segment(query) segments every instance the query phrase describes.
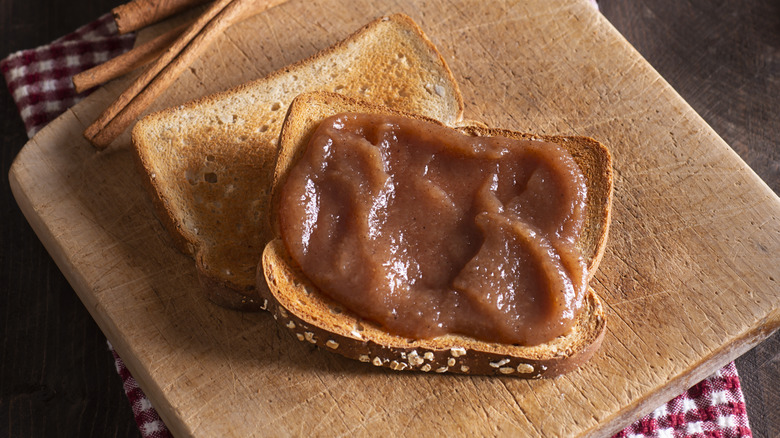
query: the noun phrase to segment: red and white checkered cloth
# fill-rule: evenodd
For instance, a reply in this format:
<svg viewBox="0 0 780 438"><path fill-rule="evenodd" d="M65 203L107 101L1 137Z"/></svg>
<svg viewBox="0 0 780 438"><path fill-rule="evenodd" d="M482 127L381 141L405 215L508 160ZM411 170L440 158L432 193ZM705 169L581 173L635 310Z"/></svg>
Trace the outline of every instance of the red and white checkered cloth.
<svg viewBox="0 0 780 438"><path fill-rule="evenodd" d="M123 389L129 400L133 411L135 420L143 437L148 438L172 438L172 435L136 381L109 342L108 346L114 358L116 369L123 382Z"/></svg>
<svg viewBox="0 0 780 438"><path fill-rule="evenodd" d="M0 62L0 69L5 77L9 91L15 100L29 137L89 93L76 94L71 82L72 75L92 67L128 50L133 46L134 35L118 36L110 13L46 46L14 53ZM617 434L615 438L670 438L674 437L719 438L752 437L736 367L733 362ZM145 438L168 438L171 434L120 358L109 344L119 374L141 433Z"/></svg>
<svg viewBox="0 0 780 438"><path fill-rule="evenodd" d="M745 406L745 402L735 364L732 362L648 415L635 422L612 438L642 438L646 437L663 438L694 437L699 438L719 438L752 437Z"/></svg>
<svg viewBox="0 0 780 438"><path fill-rule="evenodd" d="M19 51L10 55L0 63L0 67L23 120L29 137L31 137L48 123L89 93L77 94L72 84L72 76L82 71L102 63L132 48L135 40L135 34L130 34L119 36L111 14L106 15L49 44L35 49Z"/></svg>

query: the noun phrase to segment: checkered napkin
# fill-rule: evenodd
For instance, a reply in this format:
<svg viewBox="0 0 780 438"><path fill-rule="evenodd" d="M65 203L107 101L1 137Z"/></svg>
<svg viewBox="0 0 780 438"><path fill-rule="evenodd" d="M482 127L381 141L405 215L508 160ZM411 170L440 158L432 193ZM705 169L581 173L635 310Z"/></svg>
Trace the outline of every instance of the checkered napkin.
<svg viewBox="0 0 780 438"><path fill-rule="evenodd" d="M72 76L82 71L102 63L132 48L136 37L132 34L118 36L111 13L106 15L49 44L35 49L19 51L10 55L0 63L0 67L25 125L28 137L31 137L48 123L89 93L77 94L72 84Z"/></svg>
<svg viewBox="0 0 780 438"><path fill-rule="evenodd" d="M646 437L669 438L685 437L710 438L752 437L738 375L736 365L732 362L648 415L637 421L617 434L612 438L642 438Z"/></svg>
<svg viewBox="0 0 780 438"><path fill-rule="evenodd" d="M88 92L76 94L71 82L72 75L92 67L128 50L134 45L134 35L118 36L111 14L107 14L46 46L14 53L0 62L0 67L30 137L68 108L86 96ZM617 434L614 438L677 437L715 438L752 437L736 367L733 362ZM109 344L119 374L141 433L145 438L168 438L171 434L120 358Z"/></svg>

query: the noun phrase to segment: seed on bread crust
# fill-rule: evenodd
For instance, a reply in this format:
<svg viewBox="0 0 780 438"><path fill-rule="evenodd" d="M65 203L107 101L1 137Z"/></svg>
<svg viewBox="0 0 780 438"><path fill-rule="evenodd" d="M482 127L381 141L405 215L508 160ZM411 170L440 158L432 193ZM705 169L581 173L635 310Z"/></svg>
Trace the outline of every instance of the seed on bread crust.
<svg viewBox="0 0 780 438"><path fill-rule="evenodd" d="M494 368L499 368L505 365L510 362L510 359L508 358L504 358L499 361L495 362L490 362L490 366Z"/></svg>
<svg viewBox="0 0 780 438"><path fill-rule="evenodd" d="M410 365L413 366L419 366L423 364L425 360L421 357L420 357L416 350L414 350L408 354L407 359L408 360Z"/></svg>
<svg viewBox="0 0 780 438"><path fill-rule="evenodd" d="M393 360L390 364L390 368L394 370L399 371L403 370L407 368L407 364L402 362L394 361Z"/></svg>
<svg viewBox="0 0 780 438"><path fill-rule="evenodd" d="M452 356L456 358L466 355L467 352L466 352L465 348L461 347L452 347L450 350Z"/></svg>

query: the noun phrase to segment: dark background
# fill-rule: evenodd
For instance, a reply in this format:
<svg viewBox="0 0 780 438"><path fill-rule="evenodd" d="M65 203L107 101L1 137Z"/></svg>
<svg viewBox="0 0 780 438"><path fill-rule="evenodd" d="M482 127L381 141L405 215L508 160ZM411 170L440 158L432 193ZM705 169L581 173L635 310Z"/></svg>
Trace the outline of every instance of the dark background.
<svg viewBox="0 0 780 438"><path fill-rule="evenodd" d="M12 197L7 176L12 160L27 140L24 127L4 83L0 90L0 152L2 160L0 251L0 436L140 436L103 335L27 223ZM780 0L600 0L601 11L628 40L758 174L776 193L780 193L780 150L775 139L780 130ZM72 31L121 4L123 0L0 0L0 59L14 51L36 47ZM780 437L780 334L776 334L737 360L753 433L757 437Z"/></svg>

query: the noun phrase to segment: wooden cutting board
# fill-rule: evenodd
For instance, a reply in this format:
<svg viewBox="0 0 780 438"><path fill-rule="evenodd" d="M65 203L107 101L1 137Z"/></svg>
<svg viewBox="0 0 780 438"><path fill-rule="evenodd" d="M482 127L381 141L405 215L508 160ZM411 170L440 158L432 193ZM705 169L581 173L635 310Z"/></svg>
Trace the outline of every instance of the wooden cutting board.
<svg viewBox="0 0 780 438"><path fill-rule="evenodd" d="M106 151L96 152L80 134L126 85L127 78L100 89L35 136L19 154L8 176L18 203L37 234L173 432L179 436L477 434L568 436L610 434L650 411L761 341L780 325L780 200L605 20L584 1L481 2L448 0L379 2L325 0L313 2L294 0L231 28L158 102L153 110L170 106L262 76L334 43L376 17L395 12L406 12L427 32L453 70L464 95L467 117L512 130L587 135L600 139L613 152L616 180L612 230L606 253L593 285L606 304L609 325L604 345L593 360L575 372L555 380L525 381L509 377L480 377L391 372L346 359L299 342L267 314L246 314L223 309L204 300L191 259L177 252L154 215L134 166L127 133Z"/></svg>

